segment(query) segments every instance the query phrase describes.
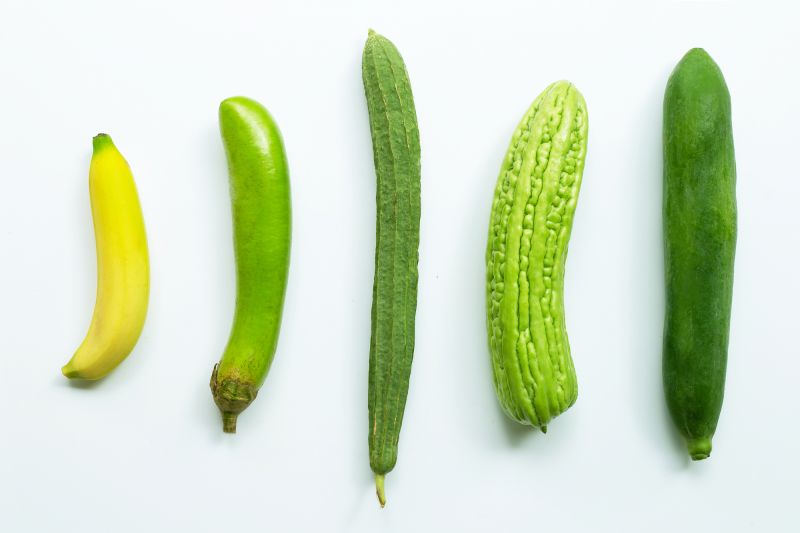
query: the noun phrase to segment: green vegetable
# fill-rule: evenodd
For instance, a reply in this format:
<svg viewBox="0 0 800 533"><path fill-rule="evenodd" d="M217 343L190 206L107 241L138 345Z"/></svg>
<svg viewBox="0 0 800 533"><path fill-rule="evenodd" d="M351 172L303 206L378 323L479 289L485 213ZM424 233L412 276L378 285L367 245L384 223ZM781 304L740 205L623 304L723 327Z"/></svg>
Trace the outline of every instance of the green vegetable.
<svg viewBox="0 0 800 533"><path fill-rule="evenodd" d="M502 408L513 420L538 427L545 433L548 421L570 407L577 399L577 383L567 336L563 304L564 274L568 243L579 192L587 147L588 120L585 102L579 91L570 82L560 81L551 85L533 102L514 133L497 182L491 213L487 251L487 324L495 387Z"/></svg>
<svg viewBox="0 0 800 533"><path fill-rule="evenodd" d="M664 149L664 197L663 203L665 251L666 303L663 355L663 378L667 404L675 425L687 441L689 453L694 460L706 459L711 453L711 439L715 431L723 400L733 282L737 214L735 192L736 177L729 93L721 71L709 55L703 49L692 49L682 59L669 78L664 99L663 145Z"/></svg>
<svg viewBox="0 0 800 533"><path fill-rule="evenodd" d="M420 142L412 93L405 65L395 46L387 39L370 30L363 54L362 71L369 115L377 182L377 210L375 268L373 292L368 395L370 465L375 474L377 493L382 507L385 503L384 476L394 468L397 458L398 442L407 394L414 347L420 212Z"/></svg>
<svg viewBox="0 0 800 533"><path fill-rule="evenodd" d="M291 219L289 173L280 131L267 110L255 101L242 97L224 99L219 108L220 128L229 166L237 281L235 316L229 340L221 360L214 368L210 384L214 399L222 413L224 432L235 433L237 417L254 399L265 379L276 350L288 273L291 235Z"/></svg>

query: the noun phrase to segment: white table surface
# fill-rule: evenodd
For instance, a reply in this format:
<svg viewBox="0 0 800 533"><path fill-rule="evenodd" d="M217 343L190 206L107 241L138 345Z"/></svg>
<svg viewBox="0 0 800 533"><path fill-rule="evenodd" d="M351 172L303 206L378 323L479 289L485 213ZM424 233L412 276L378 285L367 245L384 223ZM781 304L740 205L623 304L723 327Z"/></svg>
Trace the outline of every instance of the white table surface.
<svg viewBox="0 0 800 533"><path fill-rule="evenodd" d="M216 2L6 1L0 7L0 325L0 529L4 532L190 532L695 531L798 531L798 305L800 289L798 142L800 46L793 3L727 3L393 2ZM546 436L504 419L493 392L484 321L484 251L492 189L513 128L532 100L547 84L562 77L573 81L586 97L590 119L589 153L567 262L566 313L580 390L576 405L552 423ZM738 174L739 234L726 396L711 460L691 465L665 413L660 372L663 289L661 229L661 106L666 79L682 54L703 45L722 67L732 95ZM405 56L415 95L422 142L423 193L417 344L397 467L387 478L388 506L379 510L368 464L366 395L374 241L375 179L359 61L369 26L391 38ZM294 227L290 278L278 354L260 396L239 420L239 435L225 436L208 387L210 373L226 342L235 301L227 172L217 127L217 103L237 93L257 98L273 112L284 134L292 174ZM94 308L95 256L87 183L92 135L109 132L133 168L143 205L152 261L151 306L143 335L132 355L108 378L92 387L73 387L58 372L82 339Z"/></svg>

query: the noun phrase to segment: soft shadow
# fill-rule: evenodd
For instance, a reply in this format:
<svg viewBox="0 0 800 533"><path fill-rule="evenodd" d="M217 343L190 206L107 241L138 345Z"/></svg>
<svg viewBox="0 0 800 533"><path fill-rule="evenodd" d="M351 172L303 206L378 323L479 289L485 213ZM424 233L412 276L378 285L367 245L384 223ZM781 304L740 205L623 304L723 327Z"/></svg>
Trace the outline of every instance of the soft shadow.
<svg viewBox="0 0 800 533"><path fill-rule="evenodd" d="M61 374L53 378L55 385L68 388L82 390L92 390L104 387L106 382L110 379L110 375L98 380L91 380L72 378L67 378Z"/></svg>
<svg viewBox="0 0 800 533"><path fill-rule="evenodd" d="M639 275L634 277L637 284L632 308L637 310L636 317L648 318L632 330L632 347L643 356L636 358L636 367L631 375L635 382L633 389L642 399L636 403L639 425L649 433L648 438L660 451L669 450L668 460L681 469L687 468L691 462L683 439L672 422L664 397L662 379L662 343L664 312L665 306L662 204L663 173L662 154L662 110L664 87L671 68L664 67L662 79L653 81L646 95L642 95L641 105L635 125L642 143L641 149L645 154L634 168L635 174L647 178L633 180L628 184L639 201L630 207L630 224L639 221L639 229L634 235L637 252L642 254L638 267ZM654 409L658 410L660 415L654 415Z"/></svg>
<svg viewBox="0 0 800 533"><path fill-rule="evenodd" d="M498 403L496 409L497 416L503 419L501 423L503 427L506 438L508 442L511 446L518 447L525 442L538 437L535 435L541 435L542 431L538 428L531 426L522 424L513 420L506 415Z"/></svg>
<svg viewBox="0 0 800 533"><path fill-rule="evenodd" d="M236 438L240 431L239 420L237 420L237 433L231 434L223 432L223 421L221 412L211 397L210 392L205 396L208 401L208 406L203 410L204 417L207 421L206 425L209 432L209 436L215 444L219 444L230 441L231 438Z"/></svg>
<svg viewBox="0 0 800 533"><path fill-rule="evenodd" d="M139 342L135 351L141 355L133 354L124 360L120 365L105 376L97 380L90 380L78 378L67 378L63 376L55 379L63 384L66 382L67 386L74 389L87 390L92 390L109 387L113 388L118 381L122 382L134 380L135 376L141 366L139 362L148 353L150 344L149 340L143 337Z"/></svg>
<svg viewBox="0 0 800 533"><path fill-rule="evenodd" d="M369 420L366 408L368 393L368 370L367 357L369 344L356 344L357 354L347 358L345 371L354 379L357 386L353 387L347 399L347 408L361 415L349 418L348 432L357 437L348 451L358 468L353 470L351 480L363 489L357 491L345 514L347 525L355 524L364 513L379 512L386 513L387 509L381 509L376 496L374 475L370 467L368 437L367 433ZM364 227L359 227L359 238L364 247L371 250L375 248L375 176L371 156L365 159L358 157L365 153L372 154L372 146L368 114L361 77L361 57L366 35L356 35L351 40L351 53L348 60L346 82L351 89L342 94L346 96L339 104L358 111L353 119L359 123L357 137L351 144L355 149L356 158L364 163L363 168L356 169L363 191L363 198L372 202L367 211L368 215L359 218ZM370 313L372 298L371 286L373 271L373 264L369 260L350 269L351 278L344 283L358 292L350 302L358 301L361 307L358 316L351 321L349 333L355 339L369 340L370 330ZM391 502L391 471L386 477L387 499ZM412 363L410 390L414 388L414 367ZM426 176L423 161L422 185L424 190ZM427 215L423 199L423 221ZM402 450L402 432L400 445Z"/></svg>
<svg viewBox="0 0 800 533"><path fill-rule="evenodd" d="M70 379L64 378L67 382L69 387L75 389L87 390L91 390L96 389L101 387L104 380L102 379L98 380L94 380Z"/></svg>

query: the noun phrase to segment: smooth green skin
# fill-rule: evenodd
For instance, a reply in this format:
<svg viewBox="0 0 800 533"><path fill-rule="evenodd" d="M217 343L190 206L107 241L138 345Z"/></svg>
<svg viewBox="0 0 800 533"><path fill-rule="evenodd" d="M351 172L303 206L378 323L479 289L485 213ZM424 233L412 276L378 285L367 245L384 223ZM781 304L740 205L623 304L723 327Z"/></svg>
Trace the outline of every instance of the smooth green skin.
<svg viewBox="0 0 800 533"><path fill-rule="evenodd" d="M288 165L279 129L266 109L255 101L241 96L223 100L219 109L220 130L228 161L233 222L237 282L235 315L229 340L221 360L215 367L211 379L211 388L215 401L222 412L224 432L235 433L237 417L255 398L266 377L277 346L289 266L291 234L291 203Z"/></svg>
<svg viewBox="0 0 800 533"><path fill-rule="evenodd" d="M668 80L664 100L663 146L664 150L664 202L663 206L665 251L666 305L663 353L663 381L668 409L677 428L686 439L689 453L694 460L706 459L711 453L711 439L715 431L723 400L727 357L737 225L735 189L736 176L729 93L720 69L704 50L697 48L689 51L678 64Z"/></svg>
<svg viewBox="0 0 800 533"><path fill-rule="evenodd" d="M377 182L377 207L375 272L373 292L368 395L370 465L376 476L376 486L381 506L385 504L383 476L394 468L397 458L399 437L407 394L414 347L420 212L420 141L412 93L405 65L395 46L387 39L370 30L363 54L362 71L369 114Z"/></svg>
<svg viewBox="0 0 800 533"><path fill-rule="evenodd" d="M588 117L583 96L570 82L560 81L549 86L533 103L515 130L498 179L492 207L486 256L487 266L487 325L495 389L503 410L514 420L540 428L544 433L550 420L570 407L577 399L577 382L567 335L563 303L564 272L570 234L579 193L587 148Z"/></svg>

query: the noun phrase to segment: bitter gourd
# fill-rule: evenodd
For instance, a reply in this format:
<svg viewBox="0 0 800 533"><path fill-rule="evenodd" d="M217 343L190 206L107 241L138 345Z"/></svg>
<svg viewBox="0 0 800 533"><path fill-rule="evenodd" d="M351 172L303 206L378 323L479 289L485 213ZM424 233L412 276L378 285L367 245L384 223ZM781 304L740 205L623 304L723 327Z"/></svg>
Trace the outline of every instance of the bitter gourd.
<svg viewBox="0 0 800 533"><path fill-rule="evenodd" d="M695 460L708 458L722 405L726 371L737 229L736 180L730 97L724 78L718 66L704 50L697 48L687 53L670 76L665 92L663 116L664 182L663 207L665 250L666 306L663 353L663 378L667 405L674 423L686 440L690 456Z"/></svg>
<svg viewBox="0 0 800 533"><path fill-rule="evenodd" d="M579 193L587 148L588 120L585 102L579 91L570 82L560 81L551 85L536 99L523 117L514 133L500 172L492 205L486 258L487 264L486 291L488 333L495 389L503 410L516 421L538 427L545 433L549 421L570 407L577 399L577 381L566 332L563 295L564 275L568 243Z"/></svg>
<svg viewBox="0 0 800 533"><path fill-rule="evenodd" d="M377 493L381 506L385 505L384 476L396 466L398 443L408 389L415 339L415 317L417 298L419 229L420 223L420 142L415 108L407 72L403 60L395 46L386 38L370 31L363 53L362 71L369 116L377 181L377 210L375 267L373 291L368 393L370 465L375 475Z"/></svg>

